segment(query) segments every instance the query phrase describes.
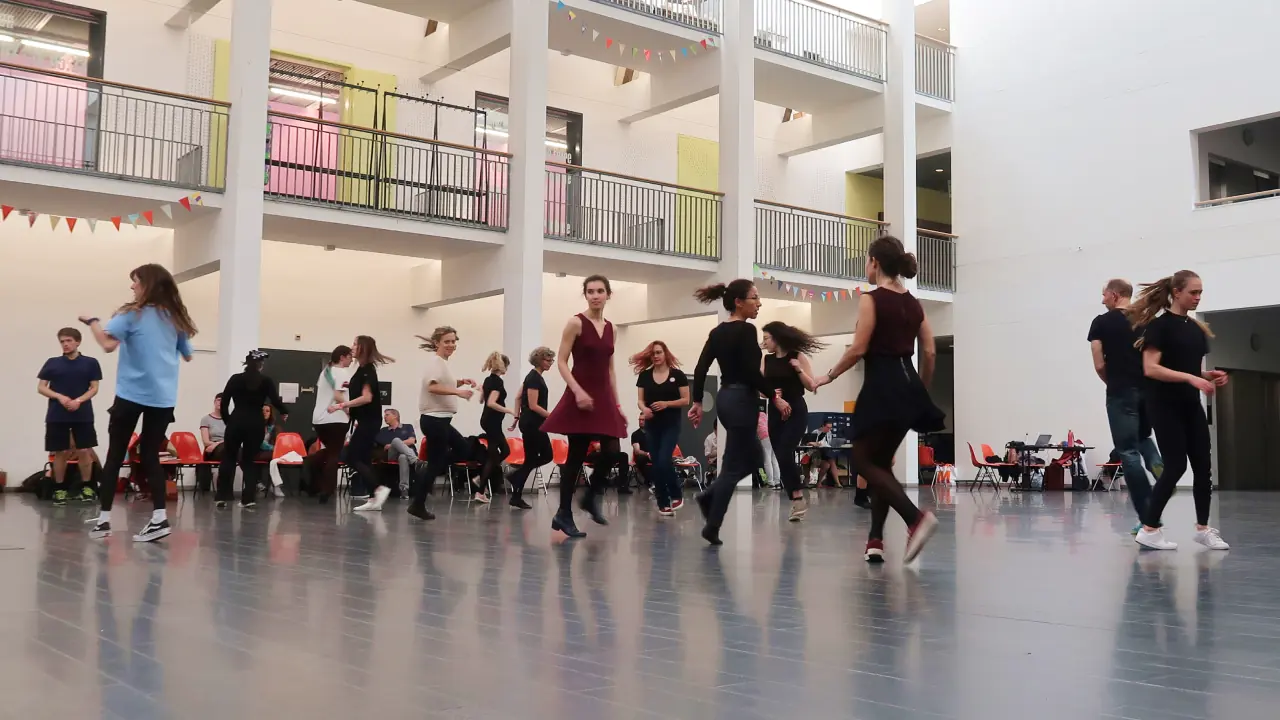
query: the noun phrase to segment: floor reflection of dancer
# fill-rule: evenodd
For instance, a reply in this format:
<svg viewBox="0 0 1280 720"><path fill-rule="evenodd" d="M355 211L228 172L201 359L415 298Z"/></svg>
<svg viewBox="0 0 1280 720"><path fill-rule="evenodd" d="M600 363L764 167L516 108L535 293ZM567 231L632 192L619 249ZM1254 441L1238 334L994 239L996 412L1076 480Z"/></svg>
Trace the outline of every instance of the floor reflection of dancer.
<svg viewBox="0 0 1280 720"><path fill-rule="evenodd" d="M249 351L244 361L245 370L230 377L222 393L220 410L227 423L223 454L217 482L216 508L225 508L232 498L236 466L240 467L243 476L240 507L250 509L256 506L255 497L259 473L255 463L267 432L269 408L264 418L264 409L269 404L277 407L287 420L288 409L279 395L275 381L261 372L269 353L259 350Z"/></svg>
<svg viewBox="0 0 1280 720"><path fill-rule="evenodd" d="M1106 409L1115 451L1123 466L1126 485L1140 522L1132 531L1135 536L1141 529L1141 521L1151 490L1144 466L1144 458L1157 478L1162 474L1162 462L1146 424L1142 387L1143 377L1141 352L1136 346L1139 337L1124 311L1131 305L1132 285L1123 279L1111 279L1103 289L1102 302L1109 311L1094 318L1088 333L1095 370L1106 386Z"/></svg>
<svg viewBox="0 0 1280 720"><path fill-rule="evenodd" d="M688 378L679 366L679 362L663 341L653 341L643 350L632 357L630 362L637 375L637 400L644 426L648 456L652 466L652 481L660 515L668 516L683 505L682 488L674 466L674 452L680 433L683 410L691 404Z"/></svg>
<svg viewBox="0 0 1280 720"><path fill-rule="evenodd" d="M577 528L572 515L572 502L576 484L591 443L600 442L602 461L592 474L589 487L580 504L597 524L609 524L600 509L600 497L619 454L619 438L626 437L626 421L620 409L613 363L615 337L612 323L604 318L604 308L612 293L609 281L601 275L592 275L583 281L583 292L588 304L587 312L572 316L564 326L556 366L569 388L543 424L543 432L568 435L568 457L561 474L559 508L551 527L571 537L584 537L585 533ZM572 371L569 364L570 354L573 358Z"/></svg>
<svg viewBox="0 0 1280 720"><path fill-rule="evenodd" d="M1134 327L1143 332L1142 346L1144 375L1150 379L1148 401L1150 417L1165 464L1163 472L1153 488L1142 519L1144 527L1136 536L1136 542L1150 549L1175 550L1176 544L1164 538L1161 528L1162 513L1178 482L1190 465L1193 475L1193 492L1196 515L1195 541L1211 549L1226 550L1230 546L1221 538L1218 530L1208 526L1212 495L1210 434L1200 393L1213 394L1217 388L1228 384L1228 375L1222 370L1204 370L1203 365L1211 333L1206 325L1188 315L1198 307L1203 289L1202 281L1195 272L1184 270L1144 287L1138 299L1125 311Z"/></svg>
<svg viewBox="0 0 1280 720"><path fill-rule="evenodd" d="M349 424L348 414L342 410L334 410L332 406L339 405L348 399L348 387L353 356L351 348L340 344L332 350L330 360L317 380L316 403L312 419L314 429L323 447L319 454L321 465L317 490L319 504L326 504L336 490L339 470L339 461Z"/></svg>
<svg viewBox="0 0 1280 720"><path fill-rule="evenodd" d="M904 562L914 561L939 524L932 512L920 512L893 474L893 457L909 431L932 432L943 430L945 414L934 405L928 393L936 355L933 334L921 304L902 283L916 275L918 265L914 254L906 252L900 240L886 235L870 244L866 266L867 278L878 287L860 297L853 343L827 375L817 379L818 386L827 384L865 357L865 376L851 423L854 465L868 481L872 502L872 524L865 556L868 562L883 562L883 530L890 506L905 520L909 530ZM918 375L912 361L917 341L920 345L921 367Z"/></svg>
<svg viewBox="0 0 1280 720"><path fill-rule="evenodd" d="M522 497L523 490L531 473L550 462L553 456L550 438L542 429L543 421L550 414L547 409L549 398L547 386L543 374L555 363L555 352L546 347L539 347L530 353L529 362L533 367L525 377L517 404L515 424L520 428L525 451L525 462L510 477L512 492L509 503L512 507L528 510L532 508Z"/></svg>
<svg viewBox="0 0 1280 720"><path fill-rule="evenodd" d="M762 359L761 370L770 389L768 415L770 445L779 465L782 482L792 503L789 521L801 521L808 509L803 494L801 473L796 461L797 450L807 430L808 411L804 395L806 389L817 391L808 355L825 348L825 344L802 330L775 320L763 326L763 345L767 353Z"/></svg>
<svg viewBox="0 0 1280 720"><path fill-rule="evenodd" d="M509 414L514 415L515 411L506 406L507 392L502 378L510 364L509 357L495 351L486 360L482 369L490 373L482 382L482 396L483 408L480 423L487 446L486 458L480 476L481 484L487 484L490 493L495 485L500 489L503 483L502 463L511 452L502 425L503 417ZM489 500L482 488L475 495L476 501L486 504Z"/></svg>
<svg viewBox="0 0 1280 720"><path fill-rule="evenodd" d="M101 511L90 533L92 539L111 535L110 514L118 484L117 480L139 418L143 423L138 441L141 472L149 479L154 510L151 519L133 539L139 542L149 542L168 536L171 531L165 508L166 497L165 476L159 460L159 453L166 443L166 429L174 419L173 409L176 404L179 369L178 359L191 360L190 338L196 334L196 329L181 298L177 284L168 270L157 264L139 266L131 273L133 301L122 306L104 327L96 317L81 317L105 352L121 351L117 368L116 397L111 409L108 430L109 448L102 475L104 487L100 488Z"/></svg>
<svg viewBox="0 0 1280 720"><path fill-rule="evenodd" d="M352 347L357 368L348 384L350 399L330 406L329 412L346 411L354 426L347 448L347 464L361 476L369 487L374 488L369 501L353 509L358 512L369 511L381 511L386 500L390 494L390 488L381 484L380 476L373 470L372 466L377 434L381 428L383 411L377 366L394 362L393 358L384 355L378 350L375 339L369 336L361 335L355 338Z"/></svg>
<svg viewBox="0 0 1280 720"><path fill-rule="evenodd" d="M408 513L422 520L430 520L435 517L426 507L425 502L433 489L436 478L446 473L453 462L469 458L470 444L451 423L457 412L459 398L467 402L473 397L475 384L471 379L454 379L448 360L456 351L459 338L456 330L448 325L435 328L430 337L418 337L423 341L420 347L428 352L419 398L420 423L427 454L426 476L416 486ZM476 498L488 501L479 488L471 485Z"/></svg>
<svg viewBox="0 0 1280 720"><path fill-rule="evenodd" d="M761 375L762 354L755 327L749 320L757 318L761 304L757 289L749 279L737 279L727 284L722 283L698 289L694 295L702 304L720 300L730 316L711 330L696 366L692 394L695 400L688 414L695 428L701 423L703 395L708 371L712 362L716 362L720 370L720 387L716 400L719 424L725 427L724 443L719 447L718 472L710 487L695 497L706 521L702 535L711 545L720 545L719 531L738 482L760 468L761 448L755 433L762 396L772 396L772 390Z"/></svg>

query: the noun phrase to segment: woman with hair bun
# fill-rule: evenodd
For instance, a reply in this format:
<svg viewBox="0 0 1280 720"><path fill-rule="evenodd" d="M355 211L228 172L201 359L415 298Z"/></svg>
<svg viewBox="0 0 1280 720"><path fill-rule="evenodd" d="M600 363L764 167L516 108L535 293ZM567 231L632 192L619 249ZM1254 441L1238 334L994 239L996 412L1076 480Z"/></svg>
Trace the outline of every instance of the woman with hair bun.
<svg viewBox="0 0 1280 720"><path fill-rule="evenodd" d="M693 403L688 413L695 429L702 420L702 400L708 371L712 362L716 362L720 370L720 388L716 399L719 423L725 427L725 437L719 453L719 470L710 488L695 496L706 522L701 536L712 545L722 545L719 532L736 486L740 480L754 473L761 463L761 446L756 435L757 424L763 396L773 396L772 390L761 374L762 355L755 326L749 322L758 316L761 303L757 289L750 280L740 278L726 284L722 283L702 288L695 292L695 298L704 304L719 300L729 313L729 318L711 330L696 366L692 393Z"/></svg>
<svg viewBox="0 0 1280 720"><path fill-rule="evenodd" d="M1208 526L1212 495L1210 434L1200 393L1211 395L1229 381L1226 371L1204 369L1203 363L1209 349L1208 340L1212 335L1207 325L1189 316L1198 307L1203 289L1201 278L1194 271L1183 270L1144 287L1137 300L1124 310L1135 329L1145 331L1136 344L1142 349L1144 375L1151 381L1146 399L1152 425L1164 462L1164 469L1151 492L1142 519L1143 527L1134 538L1137 543L1148 549L1173 551L1178 545L1165 539L1161 527L1162 512L1189 464L1193 474L1193 492L1196 515L1195 541L1213 550L1227 550L1230 546L1221 538L1218 530Z"/></svg>
<svg viewBox="0 0 1280 720"><path fill-rule="evenodd" d="M936 357L934 336L921 304L908 290L902 280L915 277L918 265L914 254L907 252L899 239L885 235L870 244L865 272L875 289L860 296L854 342L828 374L817 379L816 386L823 386L865 358L865 376L851 423L854 462L860 474L866 478L871 495L872 523L865 555L867 562L883 562L883 530L890 506L903 518L909 530L904 562L914 561L939 525L933 512L921 512L893 475L893 457L909 431L932 432L943 429L945 414L934 405L928 393ZM917 340L920 346L921 364L919 374L912 363Z"/></svg>
<svg viewBox="0 0 1280 720"><path fill-rule="evenodd" d="M549 392L543 376L555 362L556 354L548 347L538 347L530 353L529 362L532 368L526 376L515 406L516 424L520 428L525 448L525 462L509 477L512 490L508 505L527 511L532 508L522 497L523 490L531 473L554 459L549 435L542 429L544 419L548 416Z"/></svg>

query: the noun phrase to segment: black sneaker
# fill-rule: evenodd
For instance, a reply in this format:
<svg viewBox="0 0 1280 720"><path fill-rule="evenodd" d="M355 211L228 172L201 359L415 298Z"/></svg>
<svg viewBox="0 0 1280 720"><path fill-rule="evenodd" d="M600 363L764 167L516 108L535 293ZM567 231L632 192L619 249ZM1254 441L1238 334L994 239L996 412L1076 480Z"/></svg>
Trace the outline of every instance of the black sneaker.
<svg viewBox="0 0 1280 720"><path fill-rule="evenodd" d="M105 538L111 535L111 529L110 522L97 522L94 525L89 534L91 539L100 539Z"/></svg>
<svg viewBox="0 0 1280 720"><path fill-rule="evenodd" d="M171 534L171 527L167 520L157 522L149 521L143 529L132 538L136 542L153 542Z"/></svg>
<svg viewBox="0 0 1280 720"><path fill-rule="evenodd" d="M226 509L228 505L227 501L223 500L217 500L215 504L216 509Z"/></svg>
<svg viewBox="0 0 1280 720"><path fill-rule="evenodd" d="M96 502L97 499L95 491L87 485L82 487L79 499L83 502Z"/></svg>
<svg viewBox="0 0 1280 720"><path fill-rule="evenodd" d="M426 504L414 502L408 507L407 512L412 516L425 521L429 521L435 519L435 515L424 506Z"/></svg>
<svg viewBox="0 0 1280 720"><path fill-rule="evenodd" d="M55 491L54 495L53 504L55 506L66 506L67 502L67 491L60 489Z"/></svg>
<svg viewBox="0 0 1280 720"><path fill-rule="evenodd" d="M513 507L524 510L529 510L533 507L519 495L513 494L510 498L508 504Z"/></svg>
<svg viewBox="0 0 1280 720"><path fill-rule="evenodd" d="M609 523L606 517L601 513L601 505L599 496L592 492L588 492L583 497L579 505L582 510L588 513L591 518L596 524L603 525L608 525Z"/></svg>

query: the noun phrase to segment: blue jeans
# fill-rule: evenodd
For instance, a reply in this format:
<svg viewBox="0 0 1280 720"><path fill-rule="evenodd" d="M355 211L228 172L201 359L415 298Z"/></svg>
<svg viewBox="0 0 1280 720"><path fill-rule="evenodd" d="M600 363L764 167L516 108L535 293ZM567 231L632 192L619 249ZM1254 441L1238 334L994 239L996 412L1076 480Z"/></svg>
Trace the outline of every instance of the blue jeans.
<svg viewBox="0 0 1280 720"><path fill-rule="evenodd" d="M1140 517L1144 514L1151 491L1151 485L1145 472L1148 467L1157 479L1163 471L1163 462L1152 438L1144 416L1143 404L1139 390L1135 388L1107 395L1107 413L1115 450L1123 466L1126 485L1129 489L1132 503Z"/></svg>
<svg viewBox="0 0 1280 720"><path fill-rule="evenodd" d="M647 423L645 428L652 465L652 481L659 508L670 508L673 502L682 498L681 486L676 473L673 461L674 450L677 444L680 431L680 423Z"/></svg>

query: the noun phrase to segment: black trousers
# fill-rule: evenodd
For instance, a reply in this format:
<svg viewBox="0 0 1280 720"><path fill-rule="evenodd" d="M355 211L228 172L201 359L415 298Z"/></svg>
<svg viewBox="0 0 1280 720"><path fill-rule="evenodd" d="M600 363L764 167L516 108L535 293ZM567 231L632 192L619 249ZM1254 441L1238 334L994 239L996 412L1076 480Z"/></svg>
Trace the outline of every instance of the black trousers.
<svg viewBox="0 0 1280 720"><path fill-rule="evenodd" d="M481 475L481 482L487 480L492 488L502 489L503 480L502 463L510 454L510 447L501 426L502 422L501 417L496 420L481 424L488 449Z"/></svg>
<svg viewBox="0 0 1280 720"><path fill-rule="evenodd" d="M509 478L512 488L513 495L519 496L522 492L530 475L536 470L550 462L554 458L549 435L537 429L521 427L525 451L525 461Z"/></svg>
<svg viewBox="0 0 1280 720"><path fill-rule="evenodd" d="M757 392L748 386L733 384L722 387L717 396L718 420L725 430L723 444L719 453L719 467L717 476L708 490L711 500L707 526L718 530L721 526L736 487L739 481L755 473L762 464L762 449L757 434L760 399Z"/></svg>
<svg viewBox="0 0 1280 720"><path fill-rule="evenodd" d="M592 474L588 493L593 496L602 495L605 489L607 479L620 457L625 463L626 454L620 453L619 438L582 434L569 434L568 439L569 447L567 461L561 470L559 515L572 516L572 501L578 479L592 442L600 442L600 462L596 464Z"/></svg>
<svg viewBox="0 0 1280 720"><path fill-rule="evenodd" d="M333 495L337 487L341 452L345 441L348 427L348 423L329 423L313 426L322 447L317 454L319 465L318 479L314 484L317 494L328 496Z"/></svg>
<svg viewBox="0 0 1280 720"><path fill-rule="evenodd" d="M265 426L228 424L223 445L223 451L217 482L216 499L220 501L232 501L236 466L241 469L243 476L243 484L241 498L242 503L254 502L260 471L254 464L265 436Z"/></svg>
<svg viewBox="0 0 1280 720"><path fill-rule="evenodd" d="M782 482L789 498L793 498L801 492L802 484L801 472L796 459L797 455L796 449L800 445L807 428L807 405L803 396L796 398L783 398L791 405L791 414L785 421L773 403L769 403L767 418L768 423L769 441L777 459Z"/></svg>
<svg viewBox="0 0 1280 720"><path fill-rule="evenodd" d="M374 451L376 446L376 437L381 425L381 418L364 421L355 421L355 428L347 445L347 463L349 467L359 474L371 494L381 485L379 474L372 467Z"/></svg>
<svg viewBox="0 0 1280 720"><path fill-rule="evenodd" d="M142 426L138 441L140 469L149 482L154 509L165 509L166 493L165 481L166 476L160 464L159 455L167 440L167 428L174 419L173 408L160 408L145 406L117 397L109 411L110 417L108 428L109 447L103 470L103 482L106 486L99 489L102 511L111 511L117 489L120 470L124 463L134 431L140 418Z"/></svg>
<svg viewBox="0 0 1280 720"><path fill-rule="evenodd" d="M1142 521L1145 526L1160 527L1163 510L1189 465L1193 475L1193 493L1198 525L1208 525L1212 494L1210 434L1204 409L1197 396L1194 400L1189 398L1182 402L1148 399L1148 407L1150 418L1164 463L1163 471L1152 489Z"/></svg>
<svg viewBox="0 0 1280 720"><path fill-rule="evenodd" d="M452 424L452 417L436 417L421 415L420 425L426 445L427 459L426 477L416 484L413 493L413 502L423 504L431 492L438 477L447 473L451 463L468 458L470 453L470 444Z"/></svg>

